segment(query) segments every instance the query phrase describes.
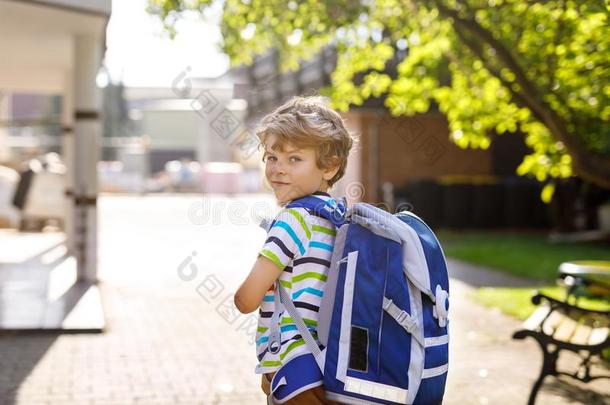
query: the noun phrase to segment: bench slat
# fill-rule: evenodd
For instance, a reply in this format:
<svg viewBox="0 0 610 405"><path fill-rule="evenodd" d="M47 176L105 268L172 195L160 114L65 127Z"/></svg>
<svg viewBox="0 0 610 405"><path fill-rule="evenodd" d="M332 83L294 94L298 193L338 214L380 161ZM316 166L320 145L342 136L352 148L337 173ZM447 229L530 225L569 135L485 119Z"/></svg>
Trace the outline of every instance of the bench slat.
<svg viewBox="0 0 610 405"><path fill-rule="evenodd" d="M555 310L549 316L542 325L542 330L545 334L549 336L553 336L555 332L558 327L566 318L564 314L559 311Z"/></svg>
<svg viewBox="0 0 610 405"><path fill-rule="evenodd" d="M575 344L584 345L588 345L589 340L591 333L593 329L588 325L584 324L580 324L577 328L571 339L571 343Z"/></svg>
<svg viewBox="0 0 610 405"><path fill-rule="evenodd" d="M548 314L550 310L550 306L544 305L535 310L535 312L523 323L522 328L528 330L538 330L541 323Z"/></svg>
<svg viewBox="0 0 610 405"><path fill-rule="evenodd" d="M601 327L593 329L590 335L588 344L591 345L596 345L601 343L605 341L607 338L610 331L610 328L606 327Z"/></svg>
<svg viewBox="0 0 610 405"><path fill-rule="evenodd" d="M557 326L553 336L554 340L565 342L569 342L576 330L578 325L576 321L571 318L564 316L560 323Z"/></svg>
<svg viewBox="0 0 610 405"><path fill-rule="evenodd" d="M551 312L551 306L547 304L542 304L532 314L522 325L522 329L541 333L550 337L557 341L585 346L597 345L605 341L610 335L610 326L607 318L596 315L592 315L581 311L571 310L566 311L562 308L557 308Z"/></svg>

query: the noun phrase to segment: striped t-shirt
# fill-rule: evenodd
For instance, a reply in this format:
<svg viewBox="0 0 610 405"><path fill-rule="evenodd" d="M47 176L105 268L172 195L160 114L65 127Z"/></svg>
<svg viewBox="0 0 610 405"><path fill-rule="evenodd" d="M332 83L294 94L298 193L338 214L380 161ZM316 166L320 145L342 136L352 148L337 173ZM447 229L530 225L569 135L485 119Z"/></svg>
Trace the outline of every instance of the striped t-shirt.
<svg viewBox="0 0 610 405"><path fill-rule="evenodd" d="M267 238L260 254L272 260L282 271L279 277L279 282L291 297L297 310L312 333L316 337L319 308L327 278L336 232L334 225L326 219L303 208L284 208L279 212L267 234ZM275 307L273 290L269 290L265 295L260 307L256 341L256 350L259 363L256 369L256 373L268 373L276 371L293 356L308 352L305 343L292 319L285 310L280 317L281 348L278 354L268 352L268 341L271 318ZM336 205L336 201L326 193L318 192L311 195L322 199L332 206Z"/></svg>

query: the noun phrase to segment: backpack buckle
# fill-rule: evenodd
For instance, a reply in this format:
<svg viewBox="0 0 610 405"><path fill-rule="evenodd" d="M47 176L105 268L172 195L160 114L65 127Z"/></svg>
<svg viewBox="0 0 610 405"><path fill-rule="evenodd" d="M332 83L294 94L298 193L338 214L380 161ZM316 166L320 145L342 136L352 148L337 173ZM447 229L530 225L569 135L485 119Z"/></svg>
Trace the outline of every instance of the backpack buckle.
<svg viewBox="0 0 610 405"><path fill-rule="evenodd" d="M397 319L398 323L406 329L409 333L413 334L415 329L417 329L417 325L416 321L412 318L410 314L403 310L399 315Z"/></svg>
<svg viewBox="0 0 610 405"><path fill-rule="evenodd" d="M406 323L408 323L404 321L408 318L410 318L409 314L405 311L403 310L401 310L396 319L398 323L402 325Z"/></svg>
<svg viewBox="0 0 610 405"><path fill-rule="evenodd" d="M268 349L270 353L275 354L279 353L281 346L280 335L279 331L277 331L270 334L269 337Z"/></svg>
<svg viewBox="0 0 610 405"><path fill-rule="evenodd" d="M328 205L324 205L324 209L329 212L330 215L334 218L338 220L340 219L344 219L346 216L346 208L343 206L337 205L332 207Z"/></svg>

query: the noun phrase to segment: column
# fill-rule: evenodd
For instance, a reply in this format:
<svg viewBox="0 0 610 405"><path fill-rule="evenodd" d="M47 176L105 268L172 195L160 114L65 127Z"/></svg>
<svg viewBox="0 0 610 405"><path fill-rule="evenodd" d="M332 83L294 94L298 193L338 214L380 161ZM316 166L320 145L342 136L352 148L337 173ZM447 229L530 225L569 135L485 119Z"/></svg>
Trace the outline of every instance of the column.
<svg viewBox="0 0 610 405"><path fill-rule="evenodd" d="M100 140L102 128L100 116L101 104L101 93L96 85L96 77L100 64L102 53L100 40L92 36L76 36L74 46L74 127L73 158L74 175L71 192L74 206L75 252L78 265L78 281L97 282L97 165L100 153Z"/></svg>
<svg viewBox="0 0 610 405"><path fill-rule="evenodd" d="M0 88L0 162L4 161L8 161L10 158L10 148L8 144L8 132L4 124L10 120L11 116L11 99L9 91L4 91Z"/></svg>
<svg viewBox="0 0 610 405"><path fill-rule="evenodd" d="M64 86L64 91L62 97L62 115L61 119L62 127L61 150L62 159L66 166L64 195L66 199L64 229L66 236L66 246L69 255L75 255L75 228L74 219L76 215L72 189L73 190L75 168L74 151L74 71L70 70L65 73Z"/></svg>

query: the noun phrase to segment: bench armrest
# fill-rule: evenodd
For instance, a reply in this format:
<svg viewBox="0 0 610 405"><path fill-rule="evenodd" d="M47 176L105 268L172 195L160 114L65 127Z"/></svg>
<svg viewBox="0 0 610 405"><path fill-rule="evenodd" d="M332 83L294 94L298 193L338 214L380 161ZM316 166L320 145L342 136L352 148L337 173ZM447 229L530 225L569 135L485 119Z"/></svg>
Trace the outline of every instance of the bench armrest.
<svg viewBox="0 0 610 405"><path fill-rule="evenodd" d="M584 313L595 314L606 316L610 316L610 311L601 311L583 308L578 306L576 306L549 296L540 292L541 291L536 291L532 297L531 300L534 305L539 305L543 299L550 303L552 307L561 307L564 309L572 311L579 311Z"/></svg>

